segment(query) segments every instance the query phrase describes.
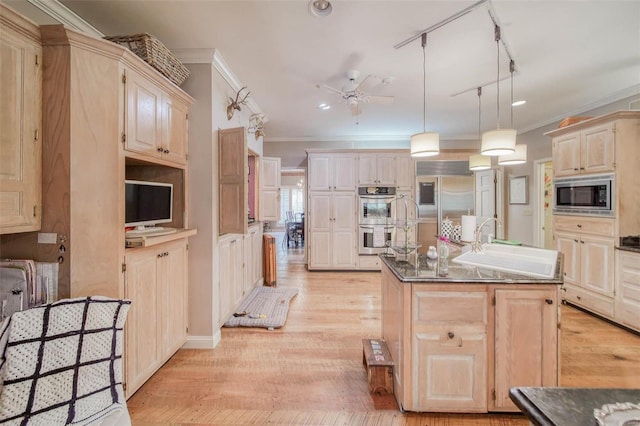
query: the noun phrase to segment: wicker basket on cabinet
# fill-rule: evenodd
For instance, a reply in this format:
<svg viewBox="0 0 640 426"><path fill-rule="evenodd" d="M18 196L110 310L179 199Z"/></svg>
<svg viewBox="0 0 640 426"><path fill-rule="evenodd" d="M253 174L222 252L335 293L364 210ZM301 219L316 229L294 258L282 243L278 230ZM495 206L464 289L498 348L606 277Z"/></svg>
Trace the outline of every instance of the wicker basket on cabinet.
<svg viewBox="0 0 640 426"><path fill-rule="evenodd" d="M104 36L105 39L126 47L178 86L190 75L189 71L169 50L163 43L153 36L145 33L120 36Z"/></svg>

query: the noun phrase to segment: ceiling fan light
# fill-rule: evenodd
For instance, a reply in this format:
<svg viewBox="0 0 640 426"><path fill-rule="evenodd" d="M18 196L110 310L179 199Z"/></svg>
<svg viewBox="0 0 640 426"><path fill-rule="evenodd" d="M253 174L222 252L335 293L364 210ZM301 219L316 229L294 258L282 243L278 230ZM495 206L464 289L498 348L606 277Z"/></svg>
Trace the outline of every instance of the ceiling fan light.
<svg viewBox="0 0 640 426"><path fill-rule="evenodd" d="M412 157L425 157L439 155L439 134L435 132L424 132L422 133L412 135L410 140L411 154Z"/></svg>
<svg viewBox="0 0 640 426"><path fill-rule="evenodd" d="M327 0L309 0L309 10L312 15L320 17L324 17L330 15L332 11L332 4Z"/></svg>
<svg viewBox="0 0 640 426"><path fill-rule="evenodd" d="M482 133L481 152L482 155L495 156L511 154L515 151L517 130L513 129L497 129Z"/></svg>
<svg viewBox="0 0 640 426"><path fill-rule="evenodd" d="M515 147L515 153L501 156L498 157L498 165L513 165L526 163L527 159L527 144L516 144Z"/></svg>
<svg viewBox="0 0 640 426"><path fill-rule="evenodd" d="M469 156L469 171L478 171L487 170L491 168L491 157L479 154Z"/></svg>

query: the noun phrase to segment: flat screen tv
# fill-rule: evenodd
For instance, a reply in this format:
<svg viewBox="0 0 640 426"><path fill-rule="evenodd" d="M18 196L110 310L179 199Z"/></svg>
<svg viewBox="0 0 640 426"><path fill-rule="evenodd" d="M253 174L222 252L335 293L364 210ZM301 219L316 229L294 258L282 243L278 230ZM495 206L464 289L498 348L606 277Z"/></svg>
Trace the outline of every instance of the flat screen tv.
<svg viewBox="0 0 640 426"><path fill-rule="evenodd" d="M125 227L138 227L151 226L172 221L173 188L173 184L145 181L125 180Z"/></svg>

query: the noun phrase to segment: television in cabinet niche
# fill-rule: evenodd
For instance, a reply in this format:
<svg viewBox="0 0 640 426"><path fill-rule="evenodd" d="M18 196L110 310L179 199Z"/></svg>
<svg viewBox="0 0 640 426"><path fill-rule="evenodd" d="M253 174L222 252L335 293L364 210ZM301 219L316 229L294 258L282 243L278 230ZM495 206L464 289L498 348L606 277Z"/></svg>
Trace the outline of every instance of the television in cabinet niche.
<svg viewBox="0 0 640 426"><path fill-rule="evenodd" d="M128 159L125 174L124 194L125 202L125 226L129 229L134 226L150 226L157 225L176 229L187 228L185 213L186 198L185 187L185 176L184 169L133 162ZM127 212L127 198L130 194L127 182L139 182L138 190L142 189L146 197L152 194L160 198L153 201L160 203L164 201L164 205L155 207L156 211L152 212L138 211L139 216L135 217L133 212ZM167 204L169 200L167 188L171 185L169 211ZM145 218L144 214L152 215Z"/></svg>
<svg viewBox="0 0 640 426"><path fill-rule="evenodd" d="M133 180L125 180L125 227L136 227L136 229L143 229L149 226L155 227L158 224L171 223L173 219L172 213L173 209L173 184L169 183L145 181Z"/></svg>

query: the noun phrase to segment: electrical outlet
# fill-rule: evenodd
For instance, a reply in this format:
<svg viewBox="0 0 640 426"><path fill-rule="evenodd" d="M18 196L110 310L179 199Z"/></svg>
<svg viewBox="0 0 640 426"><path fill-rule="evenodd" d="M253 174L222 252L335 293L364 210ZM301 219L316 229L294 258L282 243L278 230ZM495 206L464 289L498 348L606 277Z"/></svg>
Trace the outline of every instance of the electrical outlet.
<svg viewBox="0 0 640 426"><path fill-rule="evenodd" d="M38 233L38 241L36 241L40 244L56 244L57 242L57 233Z"/></svg>

